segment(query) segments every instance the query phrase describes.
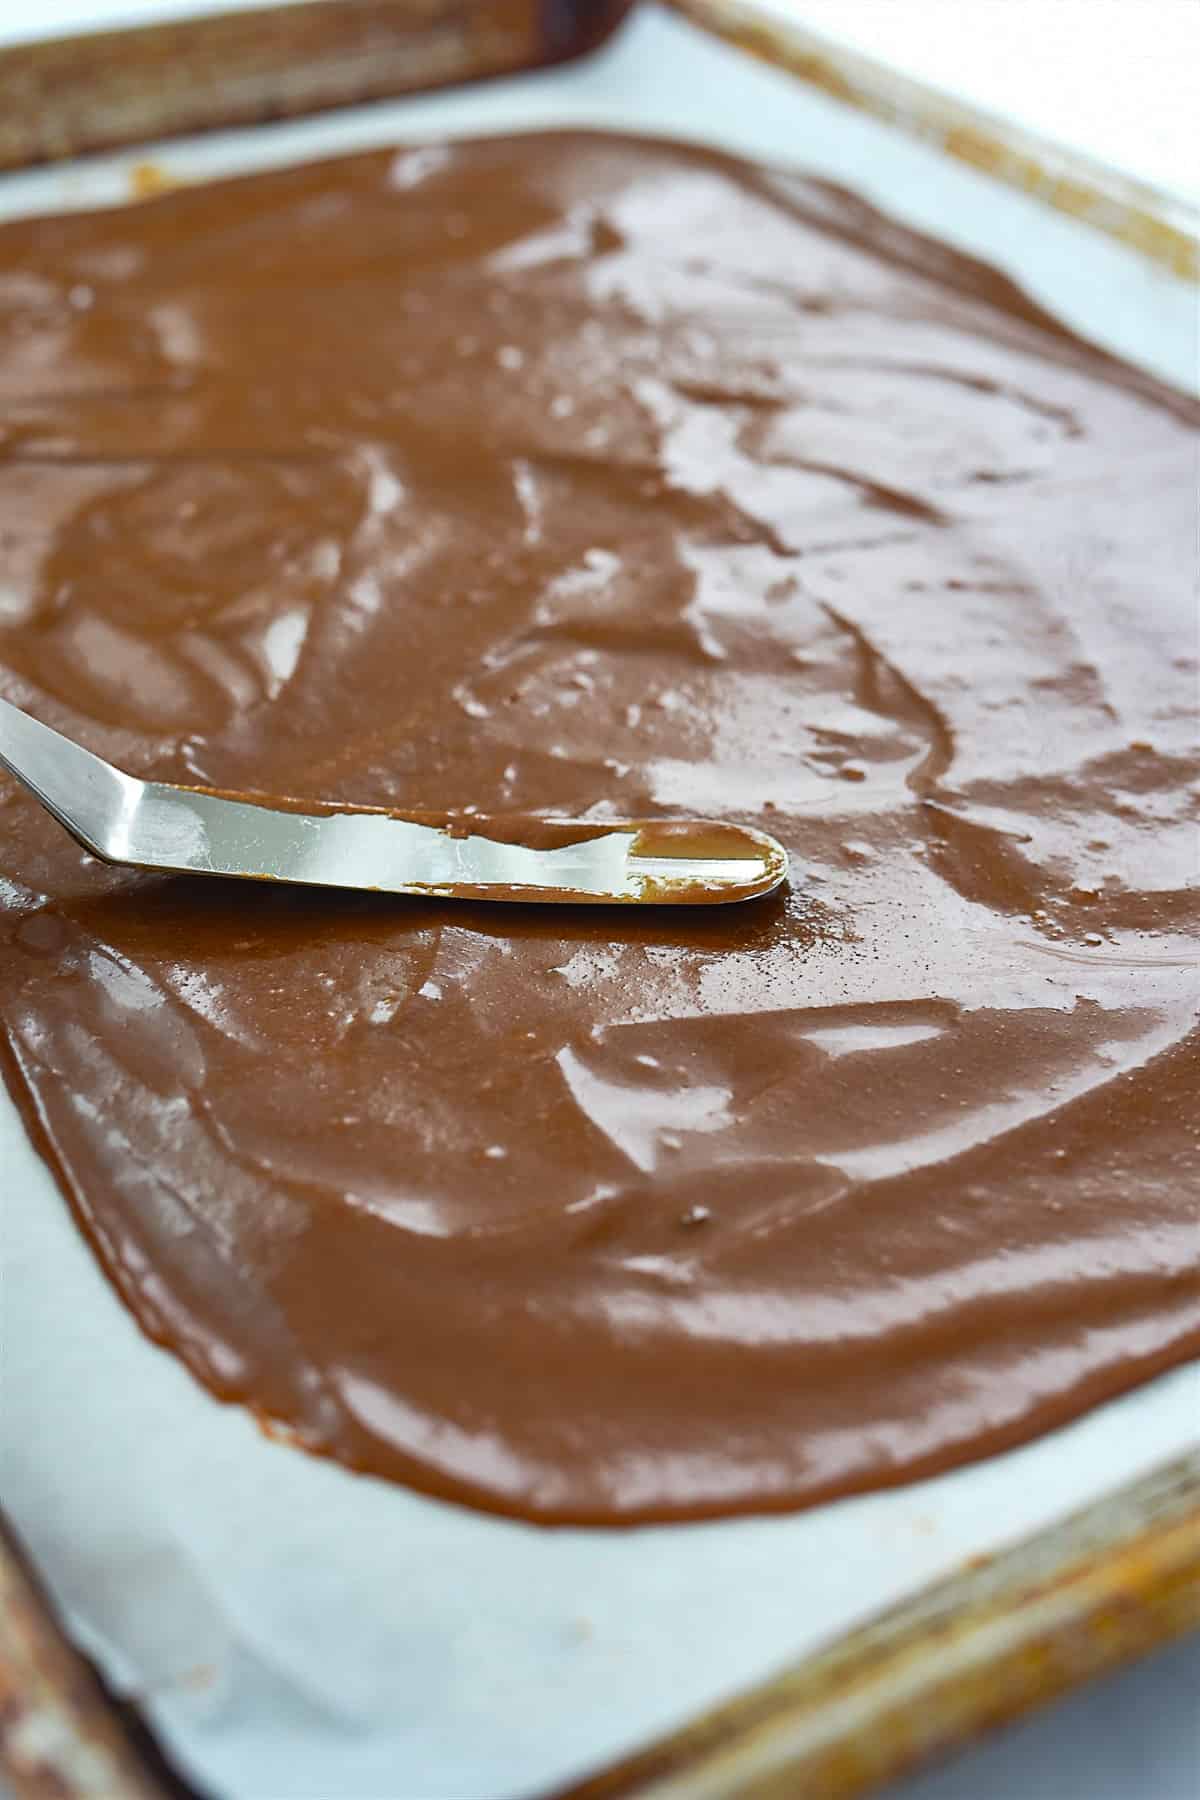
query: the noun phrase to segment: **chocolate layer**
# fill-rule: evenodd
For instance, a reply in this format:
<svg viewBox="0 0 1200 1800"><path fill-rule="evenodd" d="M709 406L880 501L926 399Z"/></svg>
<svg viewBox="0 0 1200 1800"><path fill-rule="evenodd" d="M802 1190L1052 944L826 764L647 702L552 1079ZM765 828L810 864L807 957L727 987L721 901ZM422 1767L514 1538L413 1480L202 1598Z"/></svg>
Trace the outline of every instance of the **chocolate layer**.
<svg viewBox="0 0 1200 1800"><path fill-rule="evenodd" d="M212 786L399 807L629 817L698 813L767 828L793 856L790 892L711 914L467 907L148 877L95 866L8 781L0 782L0 1008L13 1092L102 1262L140 1323L212 1389L353 1466L536 1520L627 1521L781 1507L906 1478L1027 1438L1200 1346L1196 658L1194 488L1200 409L1072 339L995 273L908 233L832 187L694 150L601 136L559 135L382 153L179 192L139 208L5 225L0 239L0 691L133 772Z"/></svg>

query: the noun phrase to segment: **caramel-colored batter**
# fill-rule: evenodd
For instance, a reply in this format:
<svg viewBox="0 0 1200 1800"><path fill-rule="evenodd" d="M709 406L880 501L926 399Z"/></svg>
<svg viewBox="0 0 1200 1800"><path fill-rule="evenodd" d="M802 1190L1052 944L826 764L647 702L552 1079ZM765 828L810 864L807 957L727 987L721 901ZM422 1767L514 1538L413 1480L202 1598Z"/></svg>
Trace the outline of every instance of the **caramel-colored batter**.
<svg viewBox="0 0 1200 1800"><path fill-rule="evenodd" d="M792 886L771 899L709 912L465 907L145 876L96 866L9 781L0 782L0 1001L12 1091L110 1277L141 1324L210 1387L351 1466L534 1520L615 1522L786 1507L931 1471L1038 1433L1200 1348L1196 632L1192 595L1198 407L1072 339L993 272L901 230L840 191L700 151L575 134L398 151L175 193L141 207L0 229L0 691L136 774L385 806L633 817L694 813L765 827L792 853Z"/></svg>

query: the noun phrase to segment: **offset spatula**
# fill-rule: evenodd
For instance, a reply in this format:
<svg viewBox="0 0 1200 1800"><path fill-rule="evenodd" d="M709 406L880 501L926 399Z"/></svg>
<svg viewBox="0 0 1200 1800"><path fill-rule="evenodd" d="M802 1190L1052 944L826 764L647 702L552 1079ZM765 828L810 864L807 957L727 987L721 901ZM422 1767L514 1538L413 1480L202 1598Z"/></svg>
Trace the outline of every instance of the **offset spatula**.
<svg viewBox="0 0 1200 1800"><path fill-rule="evenodd" d="M708 904L752 899L773 891L787 876L787 856L782 846L768 835L736 825L697 820L595 822L424 811L412 812L235 794L136 779L0 699L0 762L86 850L106 862L164 871L458 899L553 903Z"/></svg>

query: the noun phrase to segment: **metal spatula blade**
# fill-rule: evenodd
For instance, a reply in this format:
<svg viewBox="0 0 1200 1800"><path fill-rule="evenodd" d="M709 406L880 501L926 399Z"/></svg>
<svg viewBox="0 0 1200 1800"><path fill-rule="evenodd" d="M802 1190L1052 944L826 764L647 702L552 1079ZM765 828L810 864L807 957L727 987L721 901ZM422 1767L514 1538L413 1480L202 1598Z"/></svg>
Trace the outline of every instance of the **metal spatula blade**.
<svg viewBox="0 0 1200 1800"><path fill-rule="evenodd" d="M427 812L392 812L368 807L231 794L136 779L0 699L0 762L86 849L106 862L156 870L455 899L558 903L710 904L752 899L778 888L787 873L787 852L771 836L740 826L701 820L594 822Z"/></svg>

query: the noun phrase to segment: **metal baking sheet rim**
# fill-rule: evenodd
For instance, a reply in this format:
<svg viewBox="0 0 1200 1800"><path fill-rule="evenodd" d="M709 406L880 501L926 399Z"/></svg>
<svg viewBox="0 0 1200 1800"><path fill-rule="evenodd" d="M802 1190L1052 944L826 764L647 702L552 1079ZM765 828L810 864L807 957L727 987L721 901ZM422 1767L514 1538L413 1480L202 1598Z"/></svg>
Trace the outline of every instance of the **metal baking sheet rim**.
<svg viewBox="0 0 1200 1800"><path fill-rule="evenodd" d="M930 1586L645 1748L553 1794L561 1800L852 1800L1200 1624L1200 1455L1199 1451L1169 1461L1057 1524ZM29 1800L181 1800L195 1793L173 1770L144 1726L114 1698L59 1626L51 1603L9 1533L0 1533L0 1768ZM678 10L769 60L829 89L780 32L748 40L742 8L709 0L682 0ZM1195 273L1195 239L1181 266L1177 227L1167 218L1151 214L1148 227L1112 232L1152 259L1181 273ZM948 154L963 154L942 137Z"/></svg>
<svg viewBox="0 0 1200 1800"><path fill-rule="evenodd" d="M669 0L679 13L737 48L808 83L834 99L883 122L1101 232L1186 281L1200 279L1200 221L1194 207L1112 167L973 107L831 40L796 21L786 22L758 11L753 0Z"/></svg>
<svg viewBox="0 0 1200 1800"><path fill-rule="evenodd" d="M559 1789L545 1800L850 1800L894 1780L1200 1624L1200 1451L1163 1464L1097 1502L991 1558L978 1559L673 1733L583 1782Z"/></svg>

